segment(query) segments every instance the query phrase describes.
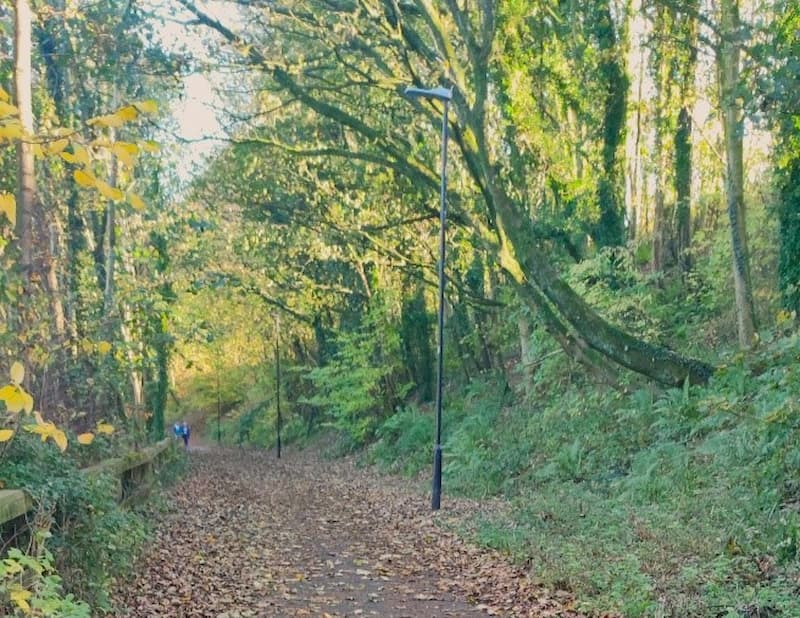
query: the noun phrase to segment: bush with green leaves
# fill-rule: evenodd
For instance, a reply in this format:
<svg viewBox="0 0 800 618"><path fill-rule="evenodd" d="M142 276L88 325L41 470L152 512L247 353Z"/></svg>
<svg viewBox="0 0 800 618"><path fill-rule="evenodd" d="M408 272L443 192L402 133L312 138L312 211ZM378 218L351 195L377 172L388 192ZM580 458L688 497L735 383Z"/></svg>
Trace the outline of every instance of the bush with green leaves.
<svg viewBox="0 0 800 618"><path fill-rule="evenodd" d="M358 331L340 333L336 340L336 353L327 364L308 370L307 377L314 386L315 395L302 401L325 411L327 423L348 438L354 447L362 446L373 437L382 419L390 415L412 388L403 375L400 361L402 357L400 337L388 303L377 295L371 299L371 305Z"/></svg>

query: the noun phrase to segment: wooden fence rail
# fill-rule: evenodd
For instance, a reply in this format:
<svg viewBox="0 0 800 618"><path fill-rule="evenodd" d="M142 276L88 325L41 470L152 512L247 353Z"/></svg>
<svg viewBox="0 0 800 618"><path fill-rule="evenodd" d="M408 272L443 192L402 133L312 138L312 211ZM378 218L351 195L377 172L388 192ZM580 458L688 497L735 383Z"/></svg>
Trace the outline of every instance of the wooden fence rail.
<svg viewBox="0 0 800 618"><path fill-rule="evenodd" d="M122 457L109 459L83 469L82 473L90 475L109 474L117 478L120 483L120 493L124 490L126 479L138 471L149 468L154 461L168 448L172 441L169 437L139 451L131 452ZM0 525L26 514L34 508L35 502L26 491L17 489L0 490Z"/></svg>

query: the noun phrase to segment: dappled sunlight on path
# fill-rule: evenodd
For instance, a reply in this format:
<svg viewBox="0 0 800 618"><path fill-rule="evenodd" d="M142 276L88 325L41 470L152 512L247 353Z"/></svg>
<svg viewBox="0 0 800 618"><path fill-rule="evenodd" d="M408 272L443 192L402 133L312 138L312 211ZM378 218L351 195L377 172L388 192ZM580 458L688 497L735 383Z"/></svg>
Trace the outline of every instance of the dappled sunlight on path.
<svg viewBox="0 0 800 618"><path fill-rule="evenodd" d="M280 462L264 451L216 449L199 445L189 451L192 464L190 475L174 488L173 509L158 526L156 541L144 555L135 580L125 583L116 596L120 617L209 616L224 618L266 616L371 616L416 618L426 616L575 616L495 554L467 546L433 521L448 516L446 510L432 516L425 498L343 462L322 461L308 452L287 454Z"/></svg>

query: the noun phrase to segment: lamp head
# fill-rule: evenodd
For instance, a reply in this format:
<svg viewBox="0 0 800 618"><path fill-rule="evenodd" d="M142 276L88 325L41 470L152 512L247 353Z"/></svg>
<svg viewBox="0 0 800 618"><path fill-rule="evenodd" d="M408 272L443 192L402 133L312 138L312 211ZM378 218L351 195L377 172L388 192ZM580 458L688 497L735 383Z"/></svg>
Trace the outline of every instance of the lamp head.
<svg viewBox="0 0 800 618"><path fill-rule="evenodd" d="M444 101L452 101L453 88L436 87L431 89L427 89L409 86L404 91L405 95L411 98L429 98Z"/></svg>

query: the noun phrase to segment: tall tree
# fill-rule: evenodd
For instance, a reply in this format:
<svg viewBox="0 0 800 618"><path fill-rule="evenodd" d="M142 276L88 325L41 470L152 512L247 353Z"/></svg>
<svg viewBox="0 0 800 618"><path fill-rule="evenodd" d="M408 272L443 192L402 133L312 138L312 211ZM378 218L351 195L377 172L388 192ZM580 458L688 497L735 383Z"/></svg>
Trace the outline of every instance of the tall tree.
<svg viewBox="0 0 800 618"><path fill-rule="evenodd" d="M742 85L740 77L740 61L743 32L739 9L739 0L720 0L718 12L720 39L716 49L719 80L719 97L725 146L726 176L726 197L732 243L733 273L739 343L742 348L750 348L755 340L755 313L750 275L750 263L747 238L745 201L744 196L744 121L742 103Z"/></svg>
<svg viewBox="0 0 800 618"><path fill-rule="evenodd" d="M440 181L433 167L417 157L409 134L419 131L398 98L402 83L453 83L456 94L453 105L459 121L450 126L471 188L482 198L474 206L462 195L451 195L459 220L472 231L505 272L522 300L534 309L556 339L571 355L597 370L614 376L617 364L666 384L706 381L713 369L708 365L642 341L605 320L561 279L547 244L531 216L529 204L508 181L509 155L515 144L506 149L497 141L497 128L507 126L502 107L495 98L509 76L496 74L493 62L498 37L496 2L484 0L474 12L451 1L440 8L424 1L407 6L371 0L359 8L349 4L320 5L314 0L301 0L269 9L270 36L246 38L199 8L192 0L180 0L201 25L213 29L242 54L251 67L264 71L272 89L338 127L338 132L317 136L316 145L304 144L299 150L310 156L338 156L377 163L433 191ZM541 172L548 153L536 149L527 178L531 181ZM440 109L434 104L419 104L416 111L434 123L441 120ZM302 47L293 50L286 40L302 41ZM348 134L347 146L333 138Z"/></svg>
<svg viewBox="0 0 800 618"><path fill-rule="evenodd" d="M27 134L27 139L21 139L17 144L17 220L16 233L19 245L20 266L25 286L29 286L32 266L32 222L36 193L33 144L31 140L34 133L32 94L32 13L28 0L15 0L15 42L14 46L15 68L14 72L15 98L23 131Z"/></svg>

